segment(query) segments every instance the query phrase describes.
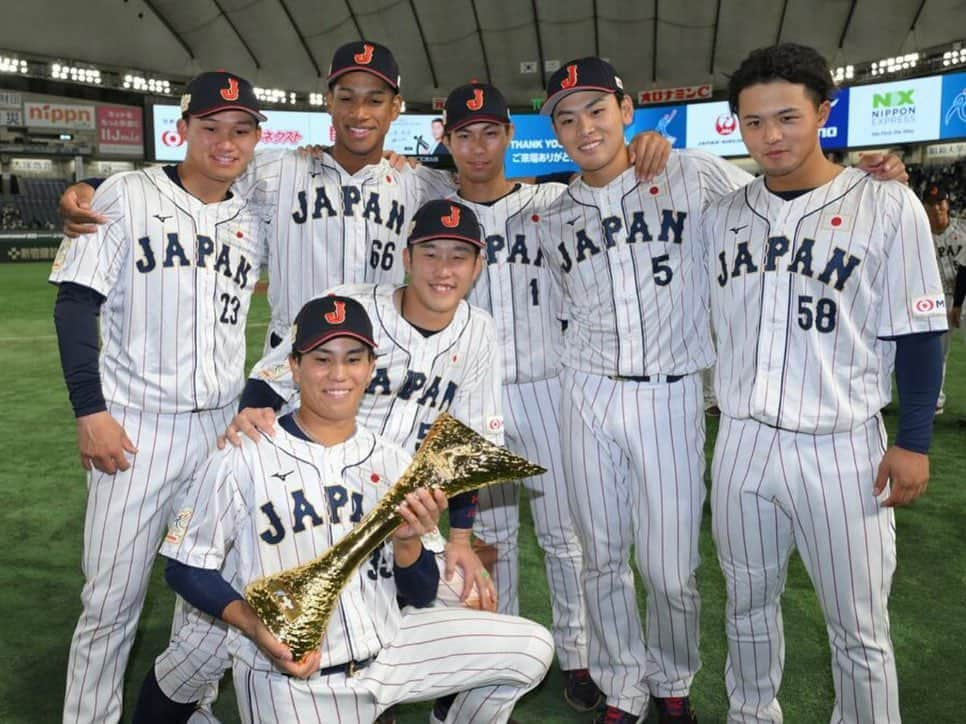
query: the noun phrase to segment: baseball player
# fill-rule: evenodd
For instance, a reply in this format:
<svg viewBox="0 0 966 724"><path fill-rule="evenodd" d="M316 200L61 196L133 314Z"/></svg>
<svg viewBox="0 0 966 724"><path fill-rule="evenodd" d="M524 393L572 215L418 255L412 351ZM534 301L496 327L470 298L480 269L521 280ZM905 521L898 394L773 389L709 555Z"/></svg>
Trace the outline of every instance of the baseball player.
<svg viewBox="0 0 966 724"><path fill-rule="evenodd" d="M266 257L263 215L249 196L231 185L251 161L263 118L250 83L234 74L221 71L200 74L187 86L178 127L188 144L184 163L116 175L100 187L92 206L107 222L93 233L62 243L49 280L60 287L54 312L63 368L77 422L81 463L88 472L88 500L84 531L82 612L71 643L63 718L65 722L115 722L120 720L122 683L155 552L171 513L172 500L214 446L218 432L231 417L244 379L245 323L252 291ZM100 320L100 355L98 359L98 316Z"/></svg>
<svg viewBox="0 0 966 724"><path fill-rule="evenodd" d="M503 404L507 445L517 453L541 462L549 470L546 474L523 482L529 489L536 536L545 554L546 573L551 594L555 648L566 679L565 699L581 712L597 707L601 694L587 672L586 630L579 578L581 548L569 511L560 463L559 416L559 359L562 332L556 291L536 239L535 229L544 210L566 187L551 183L538 186L509 182L504 175L504 157L513 133L506 100L495 86L475 82L453 89L445 102L446 141L460 177L458 190L440 182L440 174L419 166L417 170L438 193L459 200L474 211L483 227L486 266L469 295L469 302L488 311L495 319L504 373ZM519 488L514 482L481 489L474 531L477 537L496 547L493 566L499 612L516 615L519 607L518 572Z"/></svg>
<svg viewBox="0 0 966 724"><path fill-rule="evenodd" d="M623 145L624 127L632 121L633 109L612 66L597 57L571 61L551 77L543 113L550 114L556 136L583 173L541 218L539 229L544 261L561 289L568 326L564 336L561 379L561 432L564 473L571 509L584 552L582 579L589 623L589 669L607 698L599 722L638 722L653 696L662 721L694 722L687 694L698 665L698 597L694 574L698 561L698 531L704 494L703 476L704 412L700 371L713 361L706 314L704 251L697 240L695 219L711 201L748 181L748 175L722 160L699 151L672 152L665 172L646 185L636 179ZM642 636L629 558L631 545L648 590L646 636Z"/></svg>
<svg viewBox="0 0 966 724"><path fill-rule="evenodd" d="M238 592L253 580L303 564L325 551L356 524L402 473L410 458L404 450L357 423L360 403L378 374L373 329L363 305L349 296L328 296L308 302L298 315L290 358L291 372L300 390L300 407L281 418L274 436L215 453L192 483L184 504L161 549L171 559L166 578L184 598L230 624L229 647L242 722L372 722L383 709L397 702L424 700L462 690L449 722L506 722L517 699L541 680L553 656L552 641L544 628L527 620L464 608L425 607L435 599L440 578L434 555L422 546L419 535L432 531L446 502L442 493L419 489L398 510L405 522L364 568L350 578L320 649L295 662L288 647L272 636ZM236 552L236 572L228 581L218 572L230 547ZM409 604L400 611L397 594Z"/></svg>
<svg viewBox="0 0 966 724"><path fill-rule="evenodd" d="M946 299L947 307L950 311L950 326L954 328L959 326L959 319L954 322L953 301L958 269L966 260L966 220L950 217L948 196L945 190L935 185L928 185L922 199L929 221ZM945 380L946 362L949 352L951 332L947 332L942 338L944 359L943 372L943 381ZM946 397L942 388L937 401L936 415L942 414Z"/></svg>
<svg viewBox="0 0 966 724"><path fill-rule="evenodd" d="M363 284L338 286L331 292L350 297L363 306L375 323L379 355L371 382L358 410L358 423L413 453L439 413L447 410L496 444L503 444L500 350L492 317L463 300L482 268L483 237L473 211L460 203L440 200L427 203L416 214L402 259L410 280L405 286ZM144 683L137 721L154 721L145 715L171 699L191 705L203 698L207 685L217 680L229 663L221 645L223 636L209 620L191 621L176 633L169 648L156 660L155 673ZM230 442L241 443L240 431L256 441L274 430L274 410L291 401L297 389L284 350L290 347L291 339L271 350L255 367L241 400L243 409L227 428ZM496 609L493 582L484 577L468 580L462 594L467 596L474 584L478 587L484 608ZM463 506L451 514L451 524L467 530L472 527L472 506ZM447 560L447 574L457 566Z"/></svg>
<svg viewBox="0 0 966 724"><path fill-rule="evenodd" d="M817 133L827 119L834 86L825 60L812 48L785 44L752 52L729 80L729 99L749 152L765 173L748 186L718 201L705 213L702 236L710 245L711 312L718 343L716 390L722 414L712 468L712 525L728 596L726 615L728 722L782 722L778 697L784 654L780 601L790 554L796 547L815 587L825 618L831 648L835 699L831 722L900 722L895 664L889 632L888 596L896 560L894 506L908 504L924 491L928 480L928 450L942 367L941 335L946 328L945 298L924 212L911 190L897 183L872 183L865 174L824 159ZM894 445L888 446L879 411L890 399L893 366L902 407Z"/></svg>

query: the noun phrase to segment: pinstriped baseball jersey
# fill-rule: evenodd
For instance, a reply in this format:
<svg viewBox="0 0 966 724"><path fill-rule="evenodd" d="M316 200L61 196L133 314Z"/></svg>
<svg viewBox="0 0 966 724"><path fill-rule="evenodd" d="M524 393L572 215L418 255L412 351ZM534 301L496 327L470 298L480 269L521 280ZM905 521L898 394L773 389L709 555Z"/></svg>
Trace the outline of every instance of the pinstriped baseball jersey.
<svg viewBox="0 0 966 724"><path fill-rule="evenodd" d="M305 158L292 151L257 153L248 173L237 182L238 187L253 186L275 210L272 222L274 236L268 262L271 319L269 332L284 337L302 304L337 284L369 282L402 283L404 276L401 253L405 246L410 217L420 205L424 194L419 177L409 169L397 172L385 159L349 175L328 152L319 158Z"/></svg>
<svg viewBox="0 0 966 724"><path fill-rule="evenodd" d="M439 413L447 411L496 444L503 445L503 427L500 352L493 320L487 313L462 301L453 320L446 328L427 338L405 320L396 308L394 296L398 286L360 284L335 287L330 293L352 297L362 303L373 322L377 356L375 373L360 406L357 423L401 444L406 450L414 451ZM291 335L255 365L250 376L268 382L278 394L287 399L295 392L287 359L292 344Z"/></svg>
<svg viewBox="0 0 966 724"><path fill-rule="evenodd" d="M626 376L691 373L711 365L714 358L707 317L706 245L698 234L698 217L712 201L744 184L751 177L732 164L702 151L674 151L664 172L648 185L639 182L632 167L602 188L590 187L578 178L549 208L540 229L545 258L562 290L569 323L564 342L562 365L593 374Z"/></svg>
<svg viewBox="0 0 966 724"><path fill-rule="evenodd" d="M944 292L951 296L954 292L958 266L966 266L966 220L951 217L947 228L940 234L933 234L933 239Z"/></svg>
<svg viewBox="0 0 966 724"><path fill-rule="evenodd" d="M819 434L851 430L878 412L890 399L895 344L882 338L946 328L945 302L925 211L910 190L899 183L876 183L860 171L845 168L833 181L788 202L769 192L761 179L717 202L704 217L703 233L713 247L709 257L712 315L720 355L716 370L716 391L722 411L732 418L752 418L783 429Z"/></svg>
<svg viewBox="0 0 966 724"><path fill-rule="evenodd" d="M237 569L230 583L240 592L253 580L309 562L350 531L404 471L411 458L401 449L360 426L346 442L328 447L297 438L280 427L274 438L266 437L257 444L247 439L240 448L230 448L212 455L191 484L180 511L161 548L161 554L195 567L220 570L229 547L236 552ZM360 568L348 581L322 643L321 667L372 657L394 637L401 621L392 571L392 545L381 547L367 566ZM231 653L255 670L274 671L274 666L248 637L231 628L228 645Z"/></svg>
<svg viewBox="0 0 966 724"><path fill-rule="evenodd" d="M508 384L530 382L558 375L562 340L559 292L545 263L538 241L537 226L544 211L567 188L561 184L522 185L515 191L492 204L478 204L459 199L476 213L484 232L486 243L486 266L467 298L469 302L484 309L493 316L503 349L504 382Z"/></svg>
<svg viewBox="0 0 966 724"><path fill-rule="evenodd" d="M114 175L101 186L94 198L93 208L110 219L96 233L63 241L49 278L54 283L71 282L90 287L106 297L101 312L100 372L105 399L125 407L159 414L221 408L237 398L244 380L245 326L251 295L267 253L265 234L265 211L242 192L220 203L205 204L170 180L161 167Z"/></svg>

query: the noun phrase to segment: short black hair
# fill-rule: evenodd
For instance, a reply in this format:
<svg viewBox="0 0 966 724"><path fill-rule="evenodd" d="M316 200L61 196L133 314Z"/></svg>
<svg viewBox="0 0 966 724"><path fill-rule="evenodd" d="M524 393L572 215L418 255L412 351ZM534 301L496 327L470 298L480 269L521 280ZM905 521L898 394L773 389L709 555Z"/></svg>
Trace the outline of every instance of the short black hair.
<svg viewBox="0 0 966 724"><path fill-rule="evenodd" d="M730 108L733 113L738 113L738 99L741 91L753 85L777 81L786 81L790 83L804 85L806 92L818 106L826 100L832 100L837 90L826 60L818 51L811 47L792 43L784 43L778 45L754 50L740 65L734 74L730 77L728 87L728 96Z"/></svg>

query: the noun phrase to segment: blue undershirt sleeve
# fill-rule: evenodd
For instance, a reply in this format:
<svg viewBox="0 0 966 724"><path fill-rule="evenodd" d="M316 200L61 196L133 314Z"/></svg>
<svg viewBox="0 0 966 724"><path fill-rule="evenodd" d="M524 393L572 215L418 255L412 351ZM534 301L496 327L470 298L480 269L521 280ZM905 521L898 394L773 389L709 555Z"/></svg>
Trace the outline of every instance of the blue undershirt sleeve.
<svg viewBox="0 0 966 724"><path fill-rule="evenodd" d="M910 451L927 454L931 443L936 405L942 382L943 356L941 339L943 332L926 332L901 336L894 339L896 346L895 374L899 400L899 426L895 441L896 445Z"/></svg>
<svg viewBox="0 0 966 724"><path fill-rule="evenodd" d="M242 596L224 579L219 571L190 566L169 557L165 569L165 578L169 586L190 604L212 616L220 619L225 607L235 600L242 600Z"/></svg>
<svg viewBox="0 0 966 724"><path fill-rule="evenodd" d="M428 606L436 597L439 583L439 572L434 553L424 547L418 559L410 566L402 567L394 563L393 573L395 578L398 595L404 599L405 603L418 607Z"/></svg>
<svg viewBox="0 0 966 724"><path fill-rule="evenodd" d="M63 282L59 286L54 309L54 319L63 373L75 416L79 417L106 410L99 373L98 317L105 298L98 292L88 287L70 282Z"/></svg>
<svg viewBox="0 0 966 724"><path fill-rule="evenodd" d="M278 412L284 404L284 399L275 392L270 385L262 380L249 378L246 382L239 401L239 411L249 408L262 408L269 407Z"/></svg>
<svg viewBox="0 0 966 724"><path fill-rule="evenodd" d="M473 490L453 496L449 501L449 518L451 528L469 529L473 527L473 523L476 515L477 491Z"/></svg>

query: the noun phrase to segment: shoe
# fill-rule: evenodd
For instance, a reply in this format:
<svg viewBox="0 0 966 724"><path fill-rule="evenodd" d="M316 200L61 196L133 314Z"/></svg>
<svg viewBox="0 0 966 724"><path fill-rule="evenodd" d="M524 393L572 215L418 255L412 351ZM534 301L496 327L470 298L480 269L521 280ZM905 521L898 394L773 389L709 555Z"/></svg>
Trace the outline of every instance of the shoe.
<svg viewBox="0 0 966 724"><path fill-rule="evenodd" d="M381 713L376 719L374 724L396 724L395 706L392 706Z"/></svg>
<svg viewBox="0 0 966 724"><path fill-rule="evenodd" d="M644 717L637 716L624 711L612 706L607 706L594 721L594 724L638 724L644 720Z"/></svg>
<svg viewBox="0 0 966 724"><path fill-rule="evenodd" d="M696 714L689 701L689 697L651 697L659 714L659 720L660 724L697 724L698 720Z"/></svg>
<svg viewBox="0 0 966 724"><path fill-rule="evenodd" d="M564 699L570 707L579 712L585 712L593 710L602 703L603 695L591 677L587 669L577 669L563 672L565 677Z"/></svg>
<svg viewBox="0 0 966 724"><path fill-rule="evenodd" d="M456 695L451 695L438 700L434 703L434 707L430 714L429 724L443 724L454 699ZM506 724L521 724L516 720L509 718Z"/></svg>
<svg viewBox="0 0 966 724"><path fill-rule="evenodd" d="M938 405L937 405L934 416L938 417L944 413L944 406Z"/></svg>

